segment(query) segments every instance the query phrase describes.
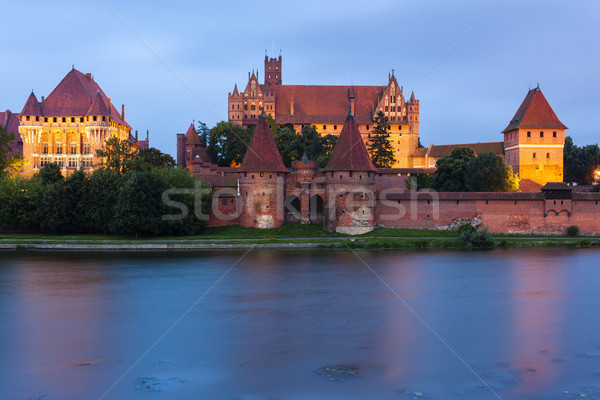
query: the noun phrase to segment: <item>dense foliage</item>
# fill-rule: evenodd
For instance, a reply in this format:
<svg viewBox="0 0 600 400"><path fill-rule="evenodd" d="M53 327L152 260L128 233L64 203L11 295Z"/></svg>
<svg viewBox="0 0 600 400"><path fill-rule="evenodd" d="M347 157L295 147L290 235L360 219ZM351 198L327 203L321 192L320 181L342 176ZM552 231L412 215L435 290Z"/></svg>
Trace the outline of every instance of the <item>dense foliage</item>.
<svg viewBox="0 0 600 400"><path fill-rule="evenodd" d="M391 168L395 162L394 152L389 139L389 133L390 127L388 119L381 110L373 118L374 124L373 129L369 136L368 145L368 149L373 165L377 168Z"/></svg>
<svg viewBox="0 0 600 400"><path fill-rule="evenodd" d="M519 182L511 167L507 165L501 157L491 153L482 153L478 157L471 148L463 147L455 147L451 154L444 156L437 160L436 166L437 168L436 175L433 179L432 186L435 190L447 192L470 191L479 191L483 192L500 191L517 191Z"/></svg>
<svg viewBox="0 0 600 400"><path fill-rule="evenodd" d="M4 126L0 124L0 177L8 175L15 176L19 172L23 171L25 164L23 157L17 154L13 154L11 150L11 144L15 138L14 134L7 132Z"/></svg>
<svg viewBox="0 0 600 400"><path fill-rule="evenodd" d="M460 243L463 248L472 249L489 249L495 247L495 242L493 238L487 230L487 227L482 229L478 229L468 223L463 223L465 224L460 225L457 231L458 235L458 239Z"/></svg>
<svg viewBox="0 0 600 400"><path fill-rule="evenodd" d="M246 150L251 138L250 131L241 127L228 122L221 121L209 131L208 140L207 153L210 157L212 163L221 166L227 167L241 164Z"/></svg>
<svg viewBox="0 0 600 400"><path fill-rule="evenodd" d="M581 184L590 184L594 183L594 171L600 167L600 147L596 144L579 147L574 145L571 137L567 136L565 140L564 153L564 182L575 182Z"/></svg>
<svg viewBox="0 0 600 400"><path fill-rule="evenodd" d="M317 161L318 165L322 168L326 166L329 160L332 151L337 141L337 137L329 134L323 136L319 134L314 126L303 126L300 134L297 134L294 129L288 126L283 126L276 131L274 138L283 161L286 167L290 167L292 161L301 159L305 153L307 158L312 161Z"/></svg>
<svg viewBox="0 0 600 400"><path fill-rule="evenodd" d="M64 179L60 174L60 170L56 164L47 164L32 178L8 177L0 178L0 225L4 228L47 231L59 233L78 232L96 232L138 235L165 235L196 234L204 228L204 222L194 217L195 198L200 198L201 209L196 213L207 215L209 210L210 195L186 170L159 167L144 171L132 171L122 174L110 169L99 169L88 175L81 169ZM163 200L163 193L169 189L179 189L167 198L184 204L188 211L186 218L167 220L162 216L181 214L181 206L167 205Z"/></svg>

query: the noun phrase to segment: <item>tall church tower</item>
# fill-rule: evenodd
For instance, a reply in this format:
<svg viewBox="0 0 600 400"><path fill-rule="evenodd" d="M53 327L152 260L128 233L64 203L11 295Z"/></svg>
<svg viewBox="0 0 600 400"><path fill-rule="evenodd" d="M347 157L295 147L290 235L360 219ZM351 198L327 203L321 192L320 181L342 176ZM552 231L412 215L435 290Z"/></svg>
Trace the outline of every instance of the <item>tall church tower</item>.
<svg viewBox="0 0 600 400"><path fill-rule="evenodd" d="M282 84L282 57L280 54L278 58L270 58L265 54L265 67L264 71L265 77L265 86L269 87Z"/></svg>

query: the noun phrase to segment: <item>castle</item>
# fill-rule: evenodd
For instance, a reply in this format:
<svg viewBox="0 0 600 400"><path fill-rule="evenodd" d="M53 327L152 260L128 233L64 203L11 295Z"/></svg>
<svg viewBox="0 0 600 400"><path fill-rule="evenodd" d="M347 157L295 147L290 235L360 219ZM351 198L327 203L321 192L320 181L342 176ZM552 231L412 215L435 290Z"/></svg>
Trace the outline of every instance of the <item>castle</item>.
<svg viewBox="0 0 600 400"><path fill-rule="evenodd" d="M563 151L566 127L558 118L538 86L530 90L503 133L505 140L497 142L439 145L419 149L419 102L413 94L407 102L392 72L386 86L307 86L282 84L282 56L277 59L265 57L265 81L260 85L257 72L250 73L246 87L241 93L236 86L228 96L229 122L243 127L256 126L241 166L237 168L213 166L192 124L185 134L177 135L177 162L212 186L214 195L210 225L240 224L245 227L270 228L287 222L322 223L327 230L355 234L369 231L376 226L434 229L449 225L462 218L478 218L489 225L492 232L561 232L575 219L584 232L596 232L600 227L593 223L600 195L573 192L563 181ZM407 190L407 180L413 175L434 173L437 160L459 146L471 147L477 154L489 152L502 156L519 176L521 193L445 193L425 194ZM319 169L316 162L307 159L293 160L290 170L284 166L266 120L269 115L276 123L291 125L298 133L304 125L311 124L319 133L339 135L327 167ZM395 168L374 168L366 148L374 114L381 111L388 117L392 126L390 136L397 160ZM511 209L516 210L516 215L508 215Z"/></svg>
<svg viewBox="0 0 600 400"><path fill-rule="evenodd" d="M125 120L125 109L123 104L120 114L113 104L111 98L107 97L90 73L84 74L73 68L46 98L42 97L40 102L33 92L29 96L20 114L14 114L7 110L4 114L4 118L0 120L10 133L16 134L11 148L14 153L22 155L26 162L24 174L31 175L46 164L55 162L61 167L62 173L66 176L81 168L91 171L102 162L96 156L96 150L102 149L105 141L111 137L117 137L122 140L128 140L135 146L146 149L149 145L149 139L138 141L137 132L133 136L131 127Z"/></svg>

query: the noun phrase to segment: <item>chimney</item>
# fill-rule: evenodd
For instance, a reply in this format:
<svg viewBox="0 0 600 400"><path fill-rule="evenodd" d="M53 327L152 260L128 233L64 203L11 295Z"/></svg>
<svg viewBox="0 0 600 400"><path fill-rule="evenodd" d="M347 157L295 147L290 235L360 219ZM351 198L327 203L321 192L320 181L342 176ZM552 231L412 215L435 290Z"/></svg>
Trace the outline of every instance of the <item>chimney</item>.
<svg viewBox="0 0 600 400"><path fill-rule="evenodd" d="M355 107L355 103L353 95L351 98L350 96L350 112L352 116L355 116L355 110L354 112Z"/></svg>
<svg viewBox="0 0 600 400"><path fill-rule="evenodd" d="M138 130L135 130L135 140L137 143L138 139Z"/></svg>
<svg viewBox="0 0 600 400"><path fill-rule="evenodd" d="M43 96L41 96L41 102L43 103L45 99L45 97Z"/></svg>
<svg viewBox="0 0 600 400"><path fill-rule="evenodd" d="M294 117L294 102L292 99L290 102L290 116Z"/></svg>
<svg viewBox="0 0 600 400"><path fill-rule="evenodd" d="M112 108L112 99L110 98L108 98L109 102L109 110L113 109Z"/></svg>
<svg viewBox="0 0 600 400"><path fill-rule="evenodd" d="M147 128L147 134L146 139L148 147L149 147L149 131Z"/></svg>
<svg viewBox="0 0 600 400"><path fill-rule="evenodd" d="M125 107L123 103L122 106L122 110L121 117L124 122L125 120Z"/></svg>
<svg viewBox="0 0 600 400"><path fill-rule="evenodd" d="M85 75L89 82L90 81L91 83L92 78L91 73L86 73L86 75Z"/></svg>

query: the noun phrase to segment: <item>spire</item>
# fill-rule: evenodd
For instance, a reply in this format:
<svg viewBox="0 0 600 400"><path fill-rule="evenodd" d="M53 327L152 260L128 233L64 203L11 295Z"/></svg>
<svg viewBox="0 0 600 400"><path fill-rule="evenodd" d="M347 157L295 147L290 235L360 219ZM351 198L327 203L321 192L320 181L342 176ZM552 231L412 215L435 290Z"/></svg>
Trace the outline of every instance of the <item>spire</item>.
<svg viewBox="0 0 600 400"><path fill-rule="evenodd" d="M21 110L21 115L32 116L42 116L42 113L40 105L33 91L32 89L32 91L26 102L26 103L22 111Z"/></svg>
<svg viewBox="0 0 600 400"><path fill-rule="evenodd" d="M343 128L331 155L329 162L323 171L377 171L372 163L366 147L363 141L354 117L350 114L346 120Z"/></svg>
<svg viewBox="0 0 600 400"><path fill-rule="evenodd" d="M233 95L239 95L239 92L237 86L237 82L234 86Z"/></svg>
<svg viewBox="0 0 600 400"><path fill-rule="evenodd" d="M412 91L410 99L410 102L415 102L415 98L414 91Z"/></svg>
<svg viewBox="0 0 600 400"><path fill-rule="evenodd" d="M193 145L201 144L200 141L198 134L195 128L193 122L188 129L185 135L186 139L187 139L186 144Z"/></svg>
<svg viewBox="0 0 600 400"><path fill-rule="evenodd" d="M247 149L239 171L242 172L249 172L253 171L260 172L289 172L283 163L279 152L263 111L259 119L255 130Z"/></svg>

